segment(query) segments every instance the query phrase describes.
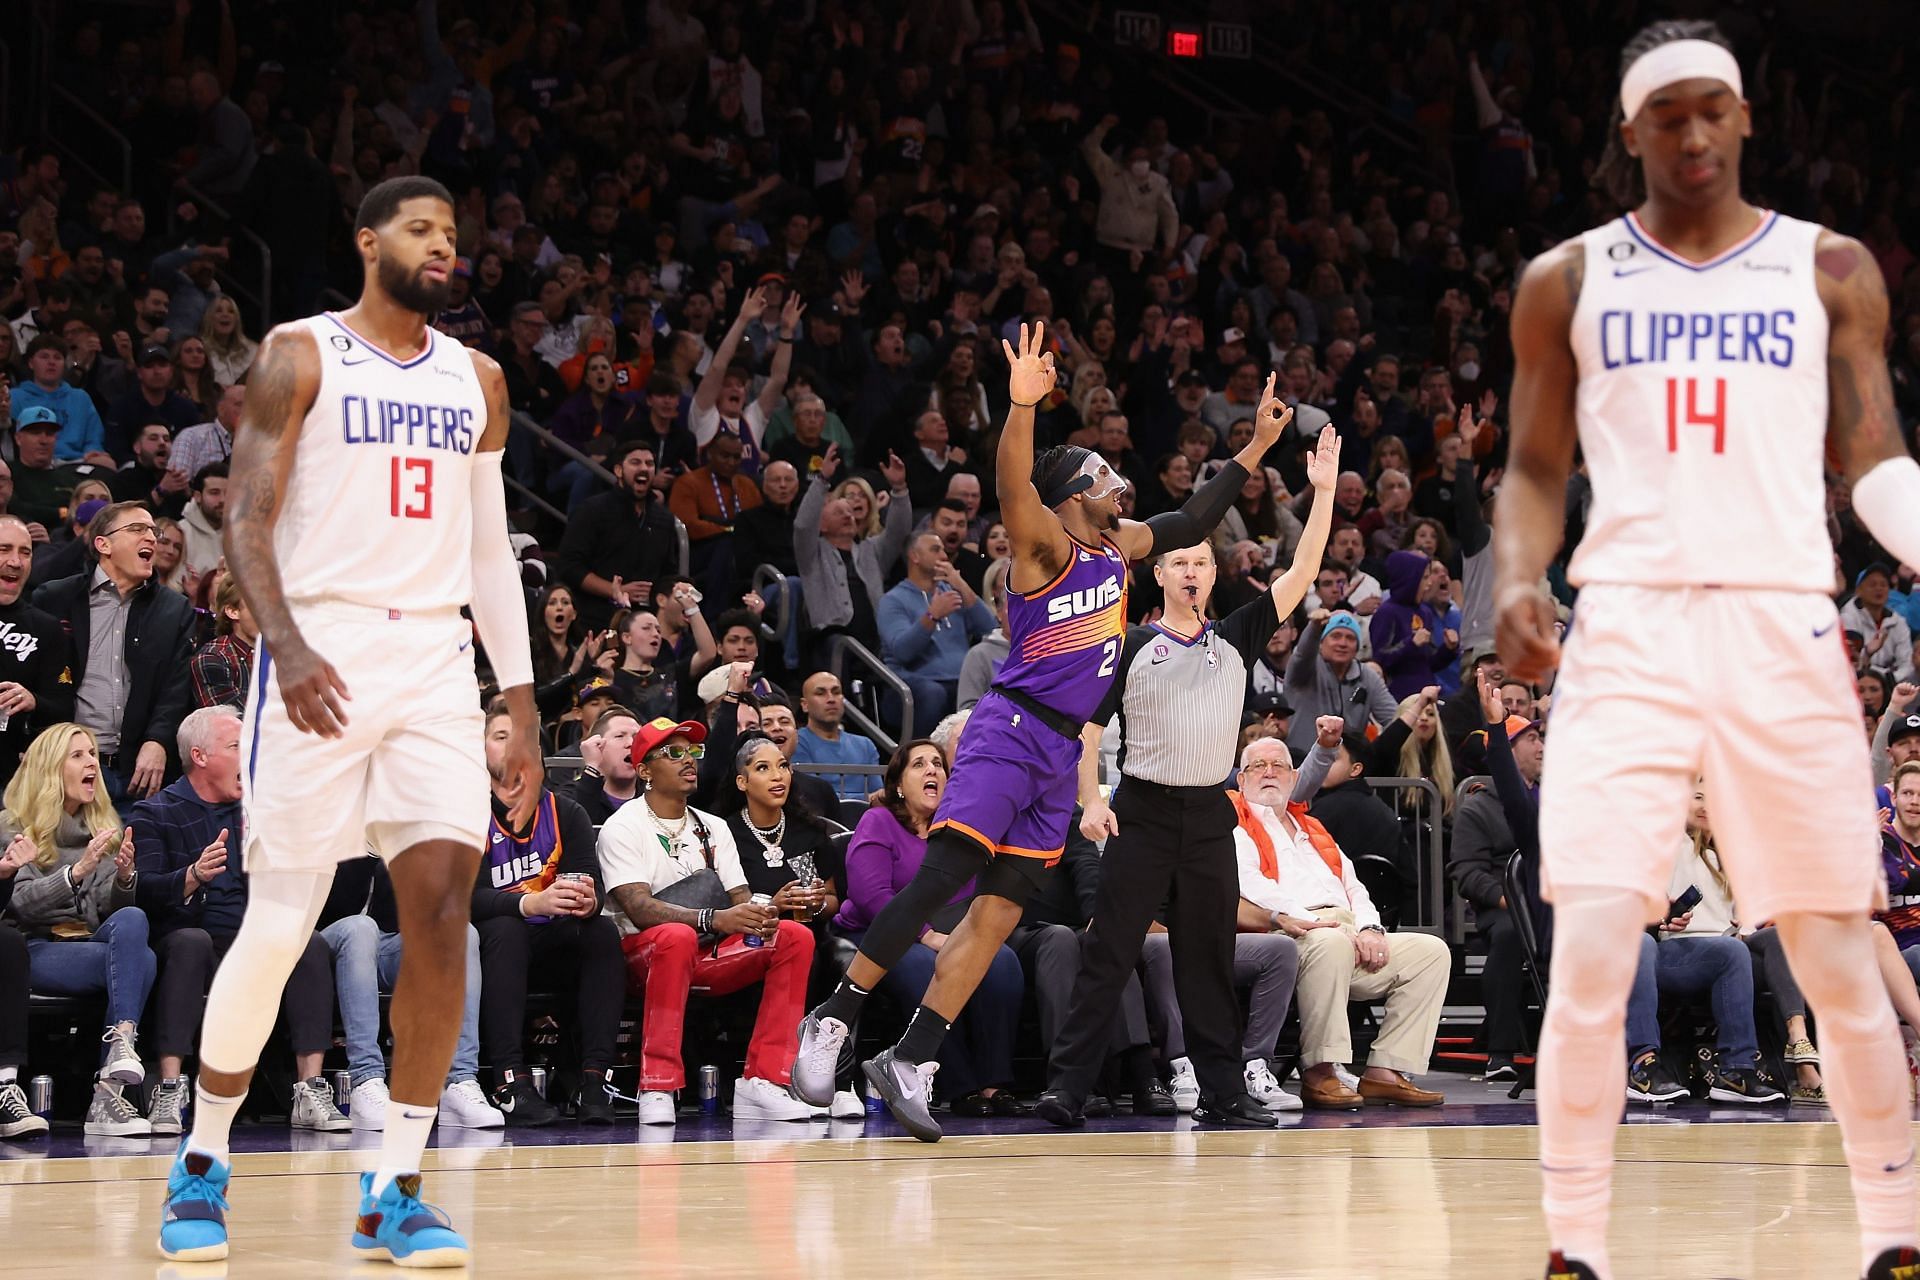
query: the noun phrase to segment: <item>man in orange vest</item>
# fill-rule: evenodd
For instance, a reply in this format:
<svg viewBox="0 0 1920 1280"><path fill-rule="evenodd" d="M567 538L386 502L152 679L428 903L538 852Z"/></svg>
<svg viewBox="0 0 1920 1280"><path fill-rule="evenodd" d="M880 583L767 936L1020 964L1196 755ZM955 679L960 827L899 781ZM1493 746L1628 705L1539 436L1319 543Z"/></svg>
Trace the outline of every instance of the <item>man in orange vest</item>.
<svg viewBox="0 0 1920 1280"><path fill-rule="evenodd" d="M1436 1106L1444 1095L1416 1087L1410 1077L1427 1069L1450 975L1451 955L1443 939L1423 933L1387 934L1369 895L1334 839L1301 803L1290 802L1296 773L1286 743L1262 737L1244 747L1239 776L1241 791L1232 793L1239 820L1235 835L1241 899L1240 926L1259 925L1295 938L1300 962L1295 994L1301 1022L1302 1098L1308 1108L1355 1109L1365 1105ZM1352 1057L1347 1002L1385 998L1386 1013L1355 1092L1337 1073Z"/></svg>

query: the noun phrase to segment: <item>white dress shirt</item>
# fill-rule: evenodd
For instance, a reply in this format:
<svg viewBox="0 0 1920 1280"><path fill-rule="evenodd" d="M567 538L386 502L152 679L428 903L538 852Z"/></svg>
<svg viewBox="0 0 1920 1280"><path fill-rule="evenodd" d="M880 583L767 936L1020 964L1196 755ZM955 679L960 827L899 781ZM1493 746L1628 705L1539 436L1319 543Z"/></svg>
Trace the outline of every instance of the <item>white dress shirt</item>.
<svg viewBox="0 0 1920 1280"><path fill-rule="evenodd" d="M1308 836L1283 811L1253 803L1250 807L1264 826L1273 843L1278 863L1278 879L1263 875L1255 842L1244 828L1235 828L1235 843L1241 896L1265 910L1304 919L1316 918L1318 911L1329 908L1350 911L1356 928L1381 925L1380 917L1364 885L1355 876L1351 860L1341 853L1341 874L1336 878Z"/></svg>

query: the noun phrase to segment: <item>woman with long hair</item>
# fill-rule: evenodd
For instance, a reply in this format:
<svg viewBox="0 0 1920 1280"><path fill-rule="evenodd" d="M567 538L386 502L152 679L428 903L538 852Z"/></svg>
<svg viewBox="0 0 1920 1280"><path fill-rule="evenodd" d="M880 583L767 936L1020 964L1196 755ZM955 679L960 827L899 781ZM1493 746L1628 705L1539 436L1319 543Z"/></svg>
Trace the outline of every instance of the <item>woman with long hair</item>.
<svg viewBox="0 0 1920 1280"><path fill-rule="evenodd" d="M892 754L884 773L881 798L858 822L846 854L846 897L833 922L837 930L857 944L880 911L911 881L925 857L928 828L949 780L946 756L930 738L906 740ZM1024 1111L1008 1089L1013 1077L1013 1047L1025 986L1024 973L1014 952L1002 944L980 985L946 1036L936 1060L943 1090L955 1115L1018 1115ZM933 974L936 958L974 893L971 880L930 921L928 930L882 978L880 988L902 1009L917 1009ZM924 1064L920 1069L930 1077L935 1064Z"/></svg>
<svg viewBox="0 0 1920 1280"><path fill-rule="evenodd" d="M853 523L855 541L878 536L884 527L883 506L878 502L874 489L863 477L853 476L842 481L831 490L829 499L846 502Z"/></svg>
<svg viewBox="0 0 1920 1280"><path fill-rule="evenodd" d="M1764 979L1784 1028L1786 1044L1783 1060L1796 1071L1790 1101L1810 1105L1826 1105L1817 1051L1810 1037L1805 1002L1774 927L1740 920L1732 890L1715 843L1703 785L1697 782L1688 813L1686 844L1676 862L1667 890L1671 901L1697 888L1701 900L1685 913L1661 926L1661 940L1699 936L1735 936L1745 942L1751 954L1756 988Z"/></svg>
<svg viewBox="0 0 1920 1280"><path fill-rule="evenodd" d="M158 516L154 520L156 545L152 563L153 581L175 590L182 590L184 583L185 534L179 522L170 517Z"/></svg>
<svg viewBox="0 0 1920 1280"><path fill-rule="evenodd" d="M122 1090L142 1083L146 1074L135 1049L139 1020L155 978L155 957L148 944L148 919L134 903L137 877L131 828L124 829L103 784L96 740L90 729L66 722L48 727L31 743L4 794L5 811L0 813L0 857L15 866L5 920L26 934L32 988L55 995L106 995L102 1061L86 1122L86 1133L115 1136L145 1136L150 1127Z"/></svg>
<svg viewBox="0 0 1920 1280"><path fill-rule="evenodd" d="M218 295L210 302L204 314L199 333L213 377L222 385L232 386L244 378L258 350L258 344L246 335L237 303L229 295Z"/></svg>
<svg viewBox="0 0 1920 1280"><path fill-rule="evenodd" d="M1382 777L1426 778L1438 789L1443 821L1450 821L1455 801L1456 776L1451 754L1438 714L1440 689L1435 684L1401 700L1396 718L1380 732L1373 744L1367 775ZM1399 807L1406 813L1420 808L1419 793L1413 789L1398 790Z"/></svg>
<svg viewBox="0 0 1920 1280"><path fill-rule="evenodd" d="M216 406L224 388L210 368L209 353L205 343L197 334L187 334L177 339L171 349L174 369L172 389L194 404L204 416L204 420L212 421Z"/></svg>
<svg viewBox="0 0 1920 1280"><path fill-rule="evenodd" d="M1397 435L1387 434L1375 439L1369 456L1367 480L1370 491L1375 491L1382 473L1390 469L1397 470L1408 475L1412 474L1409 450L1403 439Z"/></svg>
<svg viewBox="0 0 1920 1280"><path fill-rule="evenodd" d="M717 804L733 832L745 875L753 892L770 896L775 909L805 924L830 918L840 909L839 884L844 877L827 825L793 792L791 766L780 746L756 730L741 736L733 754L733 786L720 791Z"/></svg>

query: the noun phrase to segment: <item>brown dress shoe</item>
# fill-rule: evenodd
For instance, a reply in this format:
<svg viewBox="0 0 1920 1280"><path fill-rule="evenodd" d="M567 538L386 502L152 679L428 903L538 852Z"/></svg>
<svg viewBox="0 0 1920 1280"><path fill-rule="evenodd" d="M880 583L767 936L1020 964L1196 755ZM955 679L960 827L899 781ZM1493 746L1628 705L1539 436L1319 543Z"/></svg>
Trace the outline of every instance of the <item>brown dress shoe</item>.
<svg viewBox="0 0 1920 1280"><path fill-rule="evenodd" d="M1359 1082L1359 1095L1367 1105L1397 1105L1411 1107L1430 1107L1442 1105L1445 1099L1443 1094L1418 1088L1405 1076L1396 1074L1396 1079L1390 1082L1363 1076Z"/></svg>
<svg viewBox="0 0 1920 1280"><path fill-rule="evenodd" d="M1365 1098L1347 1087L1336 1075L1330 1075L1318 1083L1302 1078L1301 1096L1305 1107L1312 1109L1343 1110L1360 1110L1365 1104Z"/></svg>

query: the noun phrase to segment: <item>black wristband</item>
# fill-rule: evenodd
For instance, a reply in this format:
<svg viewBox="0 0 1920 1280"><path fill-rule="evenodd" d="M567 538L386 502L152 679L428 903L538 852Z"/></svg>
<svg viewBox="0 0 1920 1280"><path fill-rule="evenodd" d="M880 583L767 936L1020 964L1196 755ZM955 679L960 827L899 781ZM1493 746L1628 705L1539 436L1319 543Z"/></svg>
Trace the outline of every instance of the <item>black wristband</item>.
<svg viewBox="0 0 1920 1280"><path fill-rule="evenodd" d="M1027 402L1009 401L1013 407L1017 407L1034 408L1040 401L1031 402Z"/></svg>

